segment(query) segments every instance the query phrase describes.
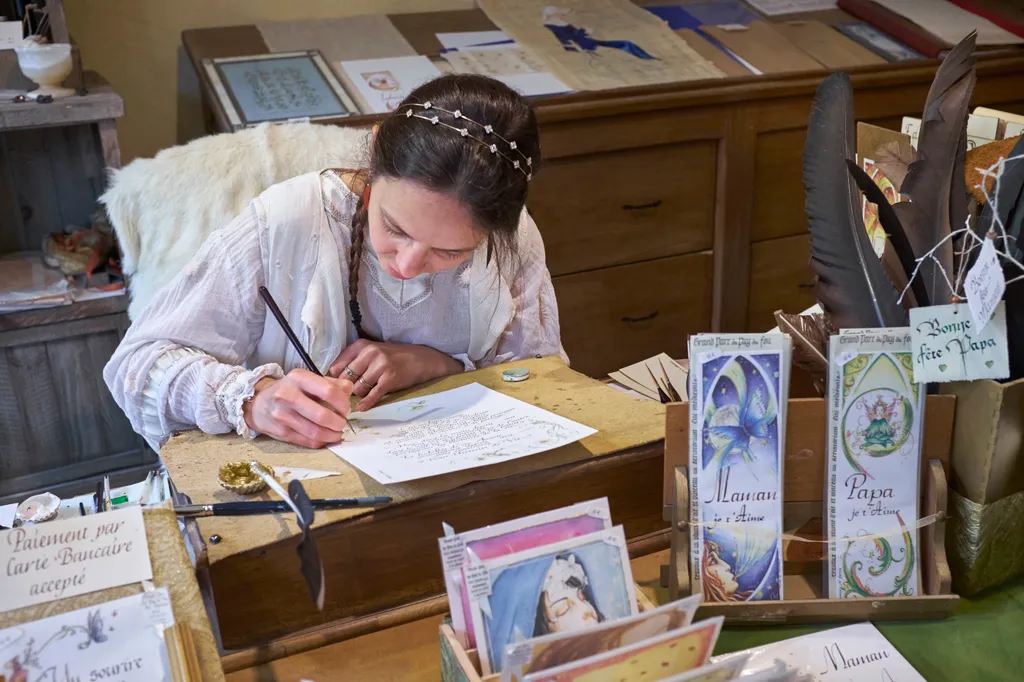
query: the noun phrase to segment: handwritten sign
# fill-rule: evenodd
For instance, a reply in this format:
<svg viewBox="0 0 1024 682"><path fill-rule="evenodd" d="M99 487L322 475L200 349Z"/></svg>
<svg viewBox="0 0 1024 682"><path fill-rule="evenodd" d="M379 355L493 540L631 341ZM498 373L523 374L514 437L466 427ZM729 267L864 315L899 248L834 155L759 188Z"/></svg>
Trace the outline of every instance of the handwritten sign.
<svg viewBox="0 0 1024 682"><path fill-rule="evenodd" d="M0 679L19 680L97 682L101 680L113 680L117 682L170 682L171 677L164 660L162 632L175 623L167 588L151 591L54 616L0 631Z"/></svg>
<svg viewBox="0 0 1024 682"><path fill-rule="evenodd" d="M964 284L969 306L978 332L984 329L1002 298L1005 291L1005 280L992 239L985 238L978 259L968 272Z"/></svg>
<svg viewBox="0 0 1024 682"><path fill-rule="evenodd" d="M88 593L125 584L151 579L152 573L141 507L129 508L71 519L21 527L0 532L0 565L3 571L0 581L0 612Z"/></svg>
<svg viewBox="0 0 1024 682"><path fill-rule="evenodd" d="M998 303L990 320L980 332L967 306L954 304L910 309L910 320L913 348L913 364L915 380L919 382L944 382L981 379L1001 379L1009 376L1008 352L1004 303Z"/></svg>

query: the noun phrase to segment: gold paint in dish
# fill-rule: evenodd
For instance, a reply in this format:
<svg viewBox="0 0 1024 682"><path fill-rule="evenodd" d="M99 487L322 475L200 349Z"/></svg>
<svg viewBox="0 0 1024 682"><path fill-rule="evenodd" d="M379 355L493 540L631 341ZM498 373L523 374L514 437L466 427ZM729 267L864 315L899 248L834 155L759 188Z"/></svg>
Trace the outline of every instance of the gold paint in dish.
<svg viewBox="0 0 1024 682"><path fill-rule="evenodd" d="M253 470L248 461L237 461L226 464L219 469L218 476L218 483L227 490L241 494L252 494L264 490L267 486L266 482ZM264 471L273 471L264 465L260 464Z"/></svg>

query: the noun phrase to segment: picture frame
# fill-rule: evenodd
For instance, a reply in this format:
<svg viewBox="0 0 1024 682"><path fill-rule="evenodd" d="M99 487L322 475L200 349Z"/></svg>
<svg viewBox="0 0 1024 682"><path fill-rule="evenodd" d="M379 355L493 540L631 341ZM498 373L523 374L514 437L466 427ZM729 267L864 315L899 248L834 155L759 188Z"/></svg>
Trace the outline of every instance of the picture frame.
<svg viewBox="0 0 1024 682"><path fill-rule="evenodd" d="M318 49L247 56L203 59L202 65L210 81L216 99L222 108L232 130L238 130L268 122L278 123L337 119L360 114L359 109Z"/></svg>

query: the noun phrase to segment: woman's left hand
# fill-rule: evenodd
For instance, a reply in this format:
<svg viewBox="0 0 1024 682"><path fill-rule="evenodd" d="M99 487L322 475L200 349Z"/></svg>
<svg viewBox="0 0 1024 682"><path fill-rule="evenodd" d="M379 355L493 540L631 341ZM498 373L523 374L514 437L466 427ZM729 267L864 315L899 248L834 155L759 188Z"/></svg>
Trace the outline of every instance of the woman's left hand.
<svg viewBox="0 0 1024 682"><path fill-rule="evenodd" d="M354 394L363 397L355 409L359 411L364 411L376 405L385 394L441 377L459 373L465 370L462 363L443 353L427 346L373 342L365 339L359 339L344 349L328 370L329 376L346 378L354 382Z"/></svg>

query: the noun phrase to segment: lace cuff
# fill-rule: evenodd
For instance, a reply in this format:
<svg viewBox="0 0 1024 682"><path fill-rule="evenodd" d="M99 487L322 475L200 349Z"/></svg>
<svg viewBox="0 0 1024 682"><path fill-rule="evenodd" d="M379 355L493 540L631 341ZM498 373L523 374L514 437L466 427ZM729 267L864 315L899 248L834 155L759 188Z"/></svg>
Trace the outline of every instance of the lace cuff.
<svg viewBox="0 0 1024 682"><path fill-rule="evenodd" d="M284 374L280 366L276 364L266 364L251 370L240 370L225 380L217 391L217 407L223 420L234 427L235 431L241 436L253 440L258 434L250 428L243 418L243 404L249 401L254 397L256 383L260 380L268 377L278 379L282 378Z"/></svg>
<svg viewBox="0 0 1024 682"><path fill-rule="evenodd" d="M464 371L473 371L477 369L475 363L469 358L468 354L459 354L450 356L456 361L461 362L464 366Z"/></svg>

